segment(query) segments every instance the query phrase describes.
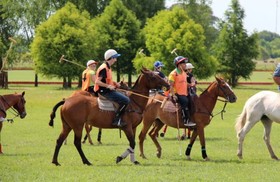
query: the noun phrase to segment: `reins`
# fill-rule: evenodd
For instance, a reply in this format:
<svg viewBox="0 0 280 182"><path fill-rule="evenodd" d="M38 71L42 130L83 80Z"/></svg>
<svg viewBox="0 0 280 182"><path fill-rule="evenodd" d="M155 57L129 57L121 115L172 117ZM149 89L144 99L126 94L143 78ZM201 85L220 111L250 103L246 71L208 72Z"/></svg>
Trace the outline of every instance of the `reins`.
<svg viewBox="0 0 280 182"><path fill-rule="evenodd" d="M7 119L3 120L11 123L15 122L14 121L14 118L18 117L19 116L19 112L10 105L4 97L4 96L1 95L0 97L1 97L3 101L4 99L4 101L8 106L9 109L10 107L13 111L13 112L8 109L8 111L14 115L14 117L13 118L9 119ZM3 111L5 115L7 115L5 109L4 105L1 101L2 108L1 109L2 113Z"/></svg>

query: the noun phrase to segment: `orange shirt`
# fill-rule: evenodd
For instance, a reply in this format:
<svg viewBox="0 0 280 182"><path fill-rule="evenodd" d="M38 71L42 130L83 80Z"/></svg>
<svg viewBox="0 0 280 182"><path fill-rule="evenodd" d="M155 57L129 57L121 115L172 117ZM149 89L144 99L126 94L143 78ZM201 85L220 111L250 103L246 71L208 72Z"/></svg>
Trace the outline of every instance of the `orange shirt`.
<svg viewBox="0 0 280 182"><path fill-rule="evenodd" d="M96 76L96 80L99 76L99 72L105 68L106 70L106 76L107 76L106 80L106 84L113 85L114 85L114 83L112 79L112 70L107 67L106 63L104 63L97 69ZM99 85L95 84L94 86L94 90L95 92L99 90Z"/></svg>
<svg viewBox="0 0 280 182"><path fill-rule="evenodd" d="M93 86L94 86L94 83L96 83L92 81L92 77L95 73L95 71L88 68L87 69L83 71L82 76L82 89L83 91L87 91L88 89L88 87Z"/></svg>
<svg viewBox="0 0 280 182"><path fill-rule="evenodd" d="M179 71L177 68L175 69L170 73L168 78L169 80L170 81L174 83L173 87L174 89L174 93L177 93L179 95L186 95L186 96L188 95L187 84L187 74L183 71Z"/></svg>

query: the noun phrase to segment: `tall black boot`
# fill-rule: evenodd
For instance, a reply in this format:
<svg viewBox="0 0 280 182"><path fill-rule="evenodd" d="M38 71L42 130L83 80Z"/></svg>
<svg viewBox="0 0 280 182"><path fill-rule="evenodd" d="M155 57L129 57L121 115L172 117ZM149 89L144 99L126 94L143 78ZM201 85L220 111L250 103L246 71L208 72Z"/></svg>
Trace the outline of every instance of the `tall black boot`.
<svg viewBox="0 0 280 182"><path fill-rule="evenodd" d="M124 112L126 107L127 107L127 105L124 105L120 106L116 112L116 116L115 117L113 120L112 125L115 126L122 127L126 126L126 123L125 122L121 120L121 117Z"/></svg>
<svg viewBox="0 0 280 182"><path fill-rule="evenodd" d="M191 119L189 111L187 108L183 108L185 109L182 109L183 121L185 126L187 126L191 127L196 125L196 123L192 122Z"/></svg>

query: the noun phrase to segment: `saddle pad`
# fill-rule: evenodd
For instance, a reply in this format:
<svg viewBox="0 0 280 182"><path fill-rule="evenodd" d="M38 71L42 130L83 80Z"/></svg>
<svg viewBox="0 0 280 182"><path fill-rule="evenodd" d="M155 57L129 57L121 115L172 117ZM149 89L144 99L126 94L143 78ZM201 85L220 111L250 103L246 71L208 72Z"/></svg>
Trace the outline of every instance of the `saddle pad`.
<svg viewBox="0 0 280 182"><path fill-rule="evenodd" d="M169 100L168 99L163 107L163 111L166 112L176 112L176 107L174 103L171 101Z"/></svg>
<svg viewBox="0 0 280 182"><path fill-rule="evenodd" d="M97 98L98 102L99 109L109 111L115 111L115 109L113 103L111 101L103 99L100 99L99 97Z"/></svg>

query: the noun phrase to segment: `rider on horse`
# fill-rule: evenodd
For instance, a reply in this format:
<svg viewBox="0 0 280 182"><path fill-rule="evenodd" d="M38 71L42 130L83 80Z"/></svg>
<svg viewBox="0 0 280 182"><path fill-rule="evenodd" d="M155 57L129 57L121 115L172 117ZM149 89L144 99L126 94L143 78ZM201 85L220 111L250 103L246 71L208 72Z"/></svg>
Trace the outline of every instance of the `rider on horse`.
<svg viewBox="0 0 280 182"><path fill-rule="evenodd" d="M169 95L174 98L172 99L178 100L178 102L181 106L184 124L186 126L187 126L191 127L196 125L194 122L190 121L190 115L188 107L189 103L187 85L187 76L185 72L186 68L186 62L188 62L188 59L182 56L177 56L174 60L174 64L176 67L169 75L168 80L169 78L170 88L170 93Z"/></svg>
<svg viewBox="0 0 280 182"><path fill-rule="evenodd" d="M111 67L117 60L117 59L120 55L114 49L110 49L105 52L104 57L105 61L97 70L96 76L97 76L95 84L94 91L97 92L108 99L119 104L118 110L117 110L115 118L113 120L112 125L120 127L122 127L126 125L126 123L121 120L121 117L125 110L130 100L128 97L121 93L116 91L115 89L120 86L120 84L116 82L113 81L112 76L112 71Z"/></svg>

